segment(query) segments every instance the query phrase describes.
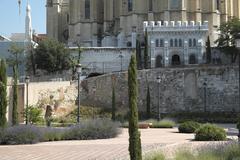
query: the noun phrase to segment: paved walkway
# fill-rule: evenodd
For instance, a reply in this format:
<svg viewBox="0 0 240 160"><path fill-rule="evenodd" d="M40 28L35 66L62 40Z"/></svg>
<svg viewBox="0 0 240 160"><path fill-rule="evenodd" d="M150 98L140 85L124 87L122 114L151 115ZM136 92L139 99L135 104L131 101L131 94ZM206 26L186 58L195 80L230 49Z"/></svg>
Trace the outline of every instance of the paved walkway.
<svg viewBox="0 0 240 160"><path fill-rule="evenodd" d="M101 140L75 141L69 141L49 142L32 145L4 146L0 146L0 160L123 160L128 159L128 129L123 129L122 133L117 138ZM192 134L181 134L177 133L177 129L175 128L173 129L149 129L141 130L141 136L143 152L147 152L163 146L174 144L177 142L179 143L183 143L191 141L195 136Z"/></svg>

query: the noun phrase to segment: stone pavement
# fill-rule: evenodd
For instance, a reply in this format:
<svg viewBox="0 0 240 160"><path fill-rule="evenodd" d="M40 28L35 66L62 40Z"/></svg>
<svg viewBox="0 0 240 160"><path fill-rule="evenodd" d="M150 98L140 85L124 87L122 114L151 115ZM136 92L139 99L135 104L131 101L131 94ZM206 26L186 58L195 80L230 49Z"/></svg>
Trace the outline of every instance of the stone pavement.
<svg viewBox="0 0 240 160"><path fill-rule="evenodd" d="M128 159L128 129L123 129L122 133L117 138L100 140L74 141L70 141L48 142L32 145L5 146L0 146L0 160L121 160ZM147 152L155 148L163 146L177 142L186 142L194 138L194 134L181 134L177 133L177 129L146 129L141 131L141 136L143 152Z"/></svg>
<svg viewBox="0 0 240 160"><path fill-rule="evenodd" d="M122 133L117 138L100 140L74 141L70 141L48 142L32 145L5 146L0 146L0 160L125 160L129 158L128 153L128 129L123 129ZM194 138L194 134L183 134L177 133L177 128L172 129L145 129L141 130L141 136L143 152L146 153L153 150L157 150L160 148L167 148L172 145L185 143L190 144L189 142Z"/></svg>

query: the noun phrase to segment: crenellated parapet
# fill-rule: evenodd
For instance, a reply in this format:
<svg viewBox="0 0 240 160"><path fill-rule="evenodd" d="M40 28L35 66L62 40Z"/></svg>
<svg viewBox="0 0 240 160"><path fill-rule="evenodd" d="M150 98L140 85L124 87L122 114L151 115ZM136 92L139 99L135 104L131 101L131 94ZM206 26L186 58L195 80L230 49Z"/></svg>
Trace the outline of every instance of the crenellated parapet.
<svg viewBox="0 0 240 160"><path fill-rule="evenodd" d="M193 21L187 22L189 21L176 21L178 22L172 21L156 21L158 22L153 21L147 22L149 21L144 21L143 23L143 27L144 31L166 31L173 31L196 30L208 31L208 21L204 21L204 23L200 22L202 21L197 22Z"/></svg>

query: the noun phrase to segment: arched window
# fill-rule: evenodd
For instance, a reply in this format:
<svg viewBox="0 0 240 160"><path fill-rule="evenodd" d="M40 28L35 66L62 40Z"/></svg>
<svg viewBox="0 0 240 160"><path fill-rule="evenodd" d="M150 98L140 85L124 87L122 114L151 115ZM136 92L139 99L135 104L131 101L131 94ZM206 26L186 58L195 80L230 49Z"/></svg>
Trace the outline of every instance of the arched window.
<svg viewBox="0 0 240 160"><path fill-rule="evenodd" d="M170 42L170 47L173 47L173 39L171 39Z"/></svg>
<svg viewBox="0 0 240 160"><path fill-rule="evenodd" d="M193 47L196 47L197 45L196 39L193 39Z"/></svg>
<svg viewBox="0 0 240 160"><path fill-rule="evenodd" d="M189 57L189 64L197 64L197 60L195 54L191 54Z"/></svg>
<svg viewBox="0 0 240 160"><path fill-rule="evenodd" d="M68 13L67 16L67 22L69 25L69 18L70 18Z"/></svg>
<svg viewBox="0 0 240 160"><path fill-rule="evenodd" d="M175 39L174 46L177 47L178 47L178 41L179 40Z"/></svg>
<svg viewBox="0 0 240 160"><path fill-rule="evenodd" d="M85 19L90 19L90 0L85 0Z"/></svg>
<svg viewBox="0 0 240 160"><path fill-rule="evenodd" d="M181 64L180 57L179 55L173 55L172 58L172 65L180 65Z"/></svg>
<svg viewBox="0 0 240 160"><path fill-rule="evenodd" d="M160 47L164 47L164 40L162 39L160 39Z"/></svg>
<svg viewBox="0 0 240 160"><path fill-rule="evenodd" d="M155 46L158 47L159 47L159 39L156 39L155 42Z"/></svg>
<svg viewBox="0 0 240 160"><path fill-rule="evenodd" d="M158 55L156 58L155 67L158 68L162 67L163 65L163 59L161 55Z"/></svg>
<svg viewBox="0 0 240 160"><path fill-rule="evenodd" d="M128 10L130 13L133 9L133 0L128 0Z"/></svg>
<svg viewBox="0 0 240 160"><path fill-rule="evenodd" d="M192 39L189 39L189 47L192 47Z"/></svg>
<svg viewBox="0 0 240 160"><path fill-rule="evenodd" d="M182 39L179 39L179 47L180 47L184 46L182 44Z"/></svg>

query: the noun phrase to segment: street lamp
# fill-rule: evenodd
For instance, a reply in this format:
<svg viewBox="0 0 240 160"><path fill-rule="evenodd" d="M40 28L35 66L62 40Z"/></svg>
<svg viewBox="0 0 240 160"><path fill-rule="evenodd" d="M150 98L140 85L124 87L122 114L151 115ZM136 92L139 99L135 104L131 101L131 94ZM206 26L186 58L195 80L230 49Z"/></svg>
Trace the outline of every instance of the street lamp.
<svg viewBox="0 0 240 160"><path fill-rule="evenodd" d="M77 119L77 123L81 122L80 121L80 85L81 79L80 78L82 70L82 68L81 64L77 64L76 67L76 71L78 75L78 110L77 114L78 112Z"/></svg>
<svg viewBox="0 0 240 160"><path fill-rule="evenodd" d="M160 121L161 117L160 108L160 89L161 77L159 76L157 77L158 89L158 116L157 120Z"/></svg>
<svg viewBox="0 0 240 160"><path fill-rule="evenodd" d="M81 44L79 38L80 40L80 34L77 34L76 38L77 40L75 42L76 46L77 44L78 50L78 63L80 63L81 53L82 52L81 49Z"/></svg>
<svg viewBox="0 0 240 160"><path fill-rule="evenodd" d="M206 96L207 85L206 80L203 84L204 90L204 113L206 113L207 109L207 105L206 101L207 95Z"/></svg>
<svg viewBox="0 0 240 160"><path fill-rule="evenodd" d="M119 55L121 62L121 73L123 70L123 60L124 56L120 50L120 55Z"/></svg>
<svg viewBox="0 0 240 160"><path fill-rule="evenodd" d="M29 109L27 108L29 108L28 101L28 88L30 80L30 77L28 76L25 77L26 89L26 109L25 113L26 111L25 116L26 122L25 120L26 124L27 126L28 124L28 113Z"/></svg>

